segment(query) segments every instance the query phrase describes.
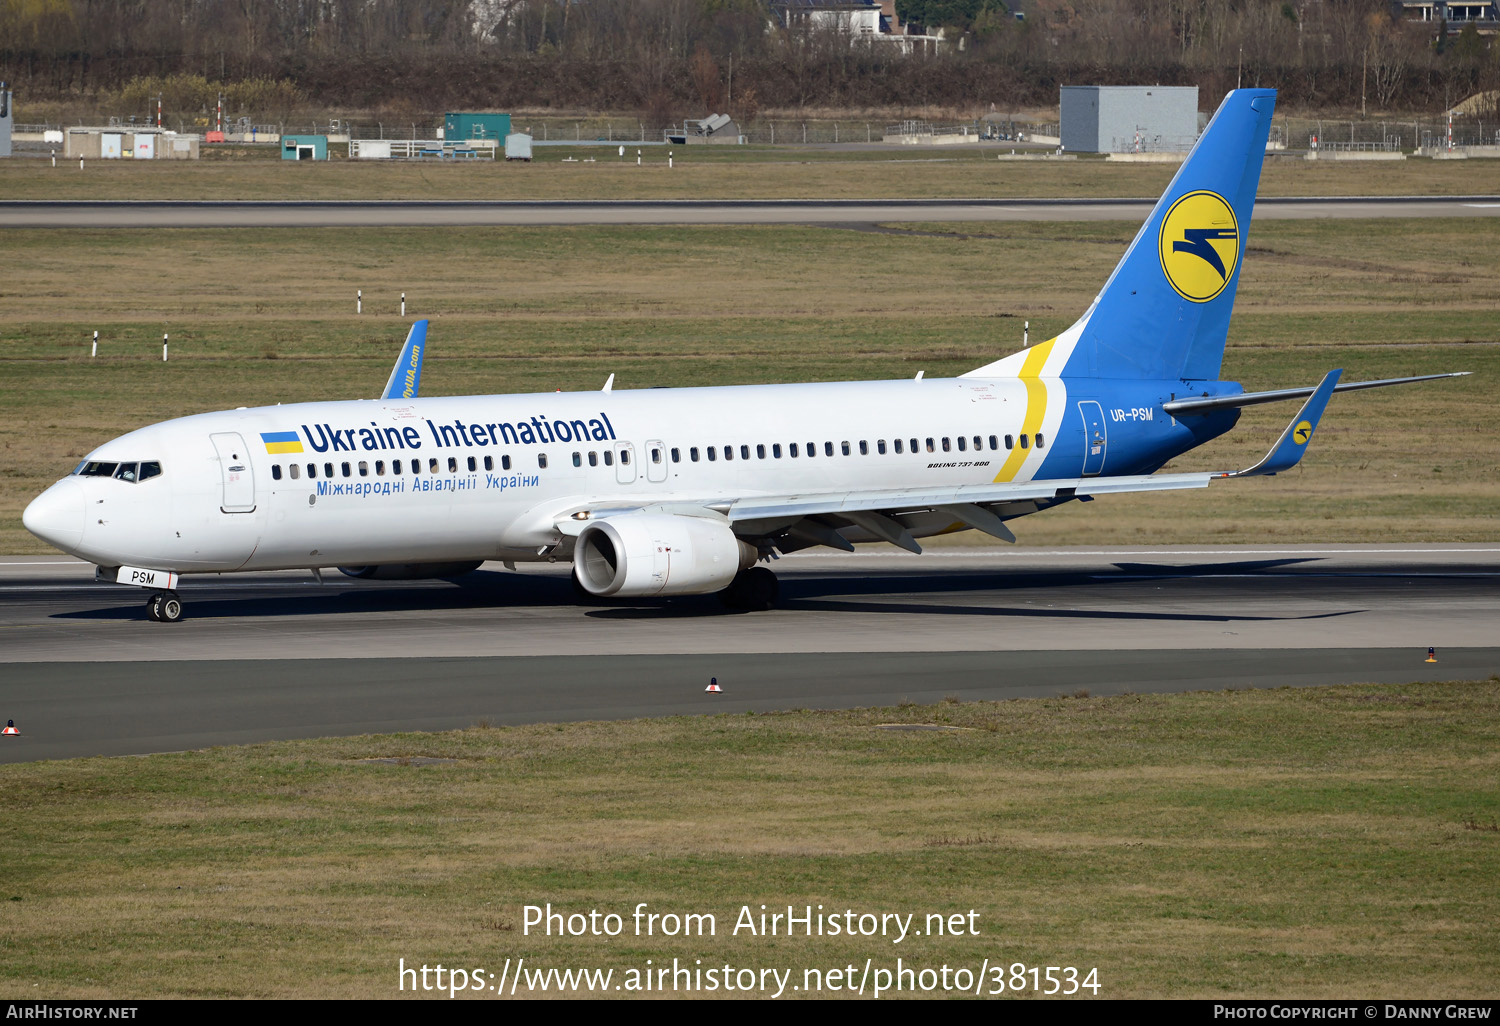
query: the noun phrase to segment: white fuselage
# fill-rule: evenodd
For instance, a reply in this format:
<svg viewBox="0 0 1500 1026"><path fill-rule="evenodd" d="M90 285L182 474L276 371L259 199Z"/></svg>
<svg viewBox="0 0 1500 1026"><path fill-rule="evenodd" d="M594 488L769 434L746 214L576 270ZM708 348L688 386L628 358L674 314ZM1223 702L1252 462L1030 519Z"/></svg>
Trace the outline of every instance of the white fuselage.
<svg viewBox="0 0 1500 1026"><path fill-rule="evenodd" d="M557 524L576 511L720 501L724 497L1030 480L1050 454L1075 453L1067 462L1076 475L1086 446L1080 429L1055 438L1067 399L1062 382L935 379L331 402L255 408L196 415L146 427L112 440L88 456L94 463L158 461L162 473L144 481L76 474L57 483L28 510L26 525L60 548L101 565L137 565L186 573L459 560L568 558L570 540ZM953 518L940 516L912 533L946 529Z"/></svg>

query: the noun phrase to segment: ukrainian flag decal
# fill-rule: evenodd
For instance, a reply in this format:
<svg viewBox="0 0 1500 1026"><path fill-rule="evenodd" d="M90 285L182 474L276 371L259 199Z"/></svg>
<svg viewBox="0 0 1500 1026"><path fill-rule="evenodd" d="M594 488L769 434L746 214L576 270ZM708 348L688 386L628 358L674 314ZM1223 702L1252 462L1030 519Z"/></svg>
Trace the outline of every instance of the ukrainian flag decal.
<svg viewBox="0 0 1500 1026"><path fill-rule="evenodd" d="M304 449L297 431L284 431L282 432L262 432L261 437L269 454L303 453Z"/></svg>

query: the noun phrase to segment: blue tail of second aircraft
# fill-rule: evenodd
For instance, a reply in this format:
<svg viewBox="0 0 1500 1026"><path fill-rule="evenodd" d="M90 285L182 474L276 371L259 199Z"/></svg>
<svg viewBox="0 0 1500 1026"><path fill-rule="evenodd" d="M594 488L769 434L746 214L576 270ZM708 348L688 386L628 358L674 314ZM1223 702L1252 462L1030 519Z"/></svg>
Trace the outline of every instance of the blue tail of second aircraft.
<svg viewBox="0 0 1500 1026"><path fill-rule="evenodd" d="M415 322L410 331L381 395L381 399L415 399L419 392L421 371L428 321L424 319Z"/></svg>
<svg viewBox="0 0 1500 1026"><path fill-rule="evenodd" d="M1045 363L1066 377L1171 380L1214 380L1218 378L1275 101L1274 89L1240 89L1229 93L1083 318L1047 344L1052 359L1021 361L1029 369ZM973 372L972 376L1003 374L1015 367L1017 355Z"/></svg>

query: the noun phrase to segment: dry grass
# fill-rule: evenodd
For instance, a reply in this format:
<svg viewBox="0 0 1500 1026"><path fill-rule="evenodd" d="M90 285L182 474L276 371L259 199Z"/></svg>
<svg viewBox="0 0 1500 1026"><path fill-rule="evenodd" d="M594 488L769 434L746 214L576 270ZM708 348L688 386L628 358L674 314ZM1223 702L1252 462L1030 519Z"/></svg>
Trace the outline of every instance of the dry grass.
<svg viewBox="0 0 1500 1026"><path fill-rule="evenodd" d="M1061 330L1085 307L1126 247L1137 226L1123 222L1092 223L920 224L869 231L801 226L459 228L449 229L9 230L5 235L12 262L0 298L2 323L48 320L87 324L89 319L162 323L347 318L350 325L387 326L404 290L416 315L445 318L559 317L632 321L639 318L829 318L864 316L1030 318L1037 332ZM1495 321L1471 316L1500 307L1500 246L1491 220L1395 219L1368 221L1281 221L1255 224L1243 271L1232 342L1241 345L1323 342L1428 342L1493 337ZM1019 325L999 322L974 335L999 338L978 349L914 346L912 355L967 358L1019 340ZM354 320L355 289L365 292L367 317Z"/></svg>
<svg viewBox="0 0 1500 1026"><path fill-rule="evenodd" d="M11 260L0 302L0 359L10 416L0 428L0 551L42 551L18 523L23 504L99 442L142 424L205 409L375 394L407 327L396 315L399 293L408 293L411 314L435 319L424 388L429 395L590 388L616 372L618 387L957 374L1018 347L1024 319L1038 340L1066 326L1086 305L1127 244L1133 225L1107 224L929 225L878 233L815 227L422 229L6 232ZM1348 379L1467 369L1474 379L1339 398L1304 471L1184 497L1125 497L1049 514L1020 524L1026 543L1244 542L1276 537L1310 541L1493 540L1500 428L1480 413L1500 370L1500 246L1485 220L1257 223L1224 369L1254 389L1314 381L1330 366L1345 366ZM1268 407L1248 412L1239 429L1183 466L1246 466L1270 445L1289 411ZM171 331L173 360L159 362L161 332ZM101 330L101 359L87 359L90 332ZM354 289L364 289L367 314L353 315Z"/></svg>
<svg viewBox="0 0 1500 1026"><path fill-rule="evenodd" d="M1012 162L996 160L994 151L831 151L765 148L674 150L674 167L668 170L666 149L647 148L642 168L619 160L611 148L537 148L537 160L530 164L481 161L459 165L341 161L318 164L255 159L171 162L92 161L81 172L76 163L13 159L0 164L0 195L15 199L667 199L906 198L1064 196L1139 197L1159 195L1178 165L1139 165L1090 160L1055 162ZM1495 191L1487 162L1411 160L1401 162L1349 163L1268 159L1260 189L1262 196L1471 194ZM596 163L560 163L565 157L596 157Z"/></svg>
<svg viewBox="0 0 1500 1026"><path fill-rule="evenodd" d="M873 710L553 725L279 743L172 755L1 766L8 830L0 989L21 996L385 996L395 993L397 960L497 968L510 956L545 965L643 966L645 958L797 968L895 960L977 966L982 959L1099 967L1103 996L1467 997L1492 992L1500 841L1486 825L1500 817L1499 680L1480 683L969 703ZM725 935L740 906L764 904L901 912L979 912L980 937L913 937L901 945L840 938L755 939ZM521 904L549 902L565 910L715 912L721 928L712 940L524 937ZM911 732L874 729L892 721L980 729Z"/></svg>

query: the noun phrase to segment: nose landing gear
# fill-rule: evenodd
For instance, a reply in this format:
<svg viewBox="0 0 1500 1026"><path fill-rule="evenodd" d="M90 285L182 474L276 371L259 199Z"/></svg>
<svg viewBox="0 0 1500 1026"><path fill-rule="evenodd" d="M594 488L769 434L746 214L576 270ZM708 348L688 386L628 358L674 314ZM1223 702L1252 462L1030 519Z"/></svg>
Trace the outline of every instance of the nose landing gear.
<svg viewBox="0 0 1500 1026"><path fill-rule="evenodd" d="M174 623L181 620L183 613L183 605L176 592L168 590L153 593L147 603L147 613L150 620L161 622Z"/></svg>

